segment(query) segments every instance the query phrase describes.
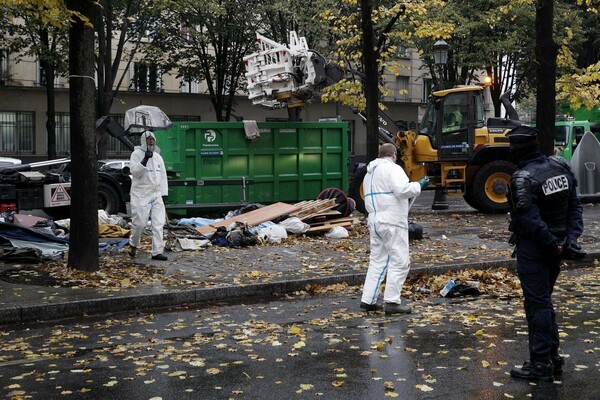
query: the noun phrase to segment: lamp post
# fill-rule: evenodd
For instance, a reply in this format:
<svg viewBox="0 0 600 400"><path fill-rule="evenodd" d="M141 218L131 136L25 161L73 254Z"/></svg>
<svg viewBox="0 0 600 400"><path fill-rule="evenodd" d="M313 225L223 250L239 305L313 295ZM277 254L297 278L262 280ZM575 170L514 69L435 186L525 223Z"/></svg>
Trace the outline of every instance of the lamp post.
<svg viewBox="0 0 600 400"><path fill-rule="evenodd" d="M441 90L443 89L444 73L444 69L447 63L449 46L443 39L439 39L433 46L433 50L434 62L436 66L438 66L439 70L438 89Z"/></svg>
<svg viewBox="0 0 600 400"><path fill-rule="evenodd" d="M449 46L442 38L434 43L433 48L434 63L439 69L438 90L444 90L444 69L447 63ZM440 187L435 189L434 198L432 205L432 210L446 210L450 207L447 201L447 189Z"/></svg>

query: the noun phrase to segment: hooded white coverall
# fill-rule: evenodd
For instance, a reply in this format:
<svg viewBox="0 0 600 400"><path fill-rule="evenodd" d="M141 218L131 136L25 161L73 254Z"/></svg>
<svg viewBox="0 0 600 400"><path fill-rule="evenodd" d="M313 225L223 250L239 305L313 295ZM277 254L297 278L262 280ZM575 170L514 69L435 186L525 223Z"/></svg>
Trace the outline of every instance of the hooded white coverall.
<svg viewBox="0 0 600 400"><path fill-rule="evenodd" d="M162 254L164 250L163 228L166 221L166 213L162 197L168 195L168 185L165 164L159 153L160 149L154 145L153 154L145 166L141 164L147 150L146 137L155 137L151 131L147 131L141 134L141 145L135 148L130 157L130 168L132 176L132 183L130 193L130 203L132 214L132 230L129 241L131 246L139 247L142 232L147 224L149 218L151 218L152 236L152 256Z"/></svg>
<svg viewBox="0 0 600 400"><path fill-rule="evenodd" d="M367 173L363 181L363 191L365 195L365 206L368 213L368 222L370 234L370 257L368 270L365 281L361 301L367 304L375 304L379 293L381 281L386 278L386 284L384 292L384 302L401 304L401 290L410 268L408 222L409 199L418 196L421 192L421 185L417 182L410 182L404 170L389 157L384 157L371 161L367 167Z"/></svg>

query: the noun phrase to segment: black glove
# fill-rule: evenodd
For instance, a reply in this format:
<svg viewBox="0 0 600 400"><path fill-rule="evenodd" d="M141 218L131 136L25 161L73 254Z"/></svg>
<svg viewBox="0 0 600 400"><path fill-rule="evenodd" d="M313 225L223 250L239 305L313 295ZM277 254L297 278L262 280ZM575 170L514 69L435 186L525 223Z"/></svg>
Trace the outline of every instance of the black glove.
<svg viewBox="0 0 600 400"><path fill-rule="evenodd" d="M142 165L145 166L146 166L149 159L153 157L153 152L150 150L146 150L145 153L143 160L141 162Z"/></svg>
<svg viewBox="0 0 600 400"><path fill-rule="evenodd" d="M565 238L562 244L563 251L562 256L563 259L574 260L581 260L586 256L586 252L582 250L581 246L567 238Z"/></svg>

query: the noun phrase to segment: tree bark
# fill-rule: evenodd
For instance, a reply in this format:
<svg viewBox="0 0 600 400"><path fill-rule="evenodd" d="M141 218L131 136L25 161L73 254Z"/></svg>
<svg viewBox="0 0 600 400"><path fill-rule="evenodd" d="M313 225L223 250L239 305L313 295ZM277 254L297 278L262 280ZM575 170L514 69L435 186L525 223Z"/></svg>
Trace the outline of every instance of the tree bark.
<svg viewBox="0 0 600 400"><path fill-rule="evenodd" d="M109 116L114 96L113 89L114 77L112 71L112 37L113 33L112 28L112 17L113 9L111 0L103 2L102 8L103 12L96 15L97 19L93 22L98 36L98 57L97 61L98 67L98 85L97 90L98 94L97 99L96 117ZM108 157L108 134L104 129L96 135L98 159L104 159Z"/></svg>
<svg viewBox="0 0 600 400"><path fill-rule="evenodd" d="M95 133L95 96L96 92L94 80L94 33L93 28L74 16L69 32L70 114L72 155L71 160L71 218L70 247L68 259L68 267L86 271L97 271L99 267L98 228L98 182ZM71 9L79 12L93 21L93 15L99 11L96 2L89 0L67 0L66 4Z"/></svg>
<svg viewBox="0 0 600 400"><path fill-rule="evenodd" d="M537 91L536 114L536 125L539 132L539 138L541 152L550 156L554 151L554 130L556 106L555 107L556 81L556 62L558 51L558 47L553 39L553 0L538 0L536 10L536 21L535 25L536 33L536 41L535 64L537 68Z"/></svg>
<svg viewBox="0 0 600 400"><path fill-rule="evenodd" d="M363 47L363 57L365 77L364 85L366 100L366 130L367 134L366 149L368 161L375 159L378 155L379 140L378 129L378 114L379 110L378 105L379 101L378 72L377 59L374 46L374 33L372 17L372 5L371 0L361 0L361 16Z"/></svg>
<svg viewBox="0 0 600 400"><path fill-rule="evenodd" d="M57 158L56 145L56 128L55 95L54 81L55 77L55 67L49 63L42 60L41 65L45 72L46 80L47 117L46 121L47 143L48 159L52 160Z"/></svg>

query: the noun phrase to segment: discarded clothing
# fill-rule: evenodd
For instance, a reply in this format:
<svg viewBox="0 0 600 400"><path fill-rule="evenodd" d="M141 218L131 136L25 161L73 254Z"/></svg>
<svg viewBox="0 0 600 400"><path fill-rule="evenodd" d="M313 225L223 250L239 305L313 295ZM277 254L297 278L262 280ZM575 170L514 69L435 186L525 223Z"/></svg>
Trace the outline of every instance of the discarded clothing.
<svg viewBox="0 0 600 400"><path fill-rule="evenodd" d="M238 248L255 245L261 243L259 237L251 233L246 224L239 222L235 222L229 227L229 231L226 227L218 227L211 237L211 244L223 247L227 246L235 248Z"/></svg>
<svg viewBox="0 0 600 400"><path fill-rule="evenodd" d="M124 247L128 244L128 239L112 239L105 242L100 242L99 245L99 249L103 251L115 251L119 250Z"/></svg>
<svg viewBox="0 0 600 400"><path fill-rule="evenodd" d="M447 295L447 297L451 297L472 296L477 296L481 295L480 290L476 287L465 284L455 284Z"/></svg>
<svg viewBox="0 0 600 400"><path fill-rule="evenodd" d="M110 224L100 224L99 227L99 235L102 237L120 238L125 237L129 237L131 231L122 227L118 225Z"/></svg>
<svg viewBox="0 0 600 400"><path fill-rule="evenodd" d="M98 222L100 225L105 224L111 224L115 225L124 226L124 220L122 217L115 215L110 215L103 210L98 210Z"/></svg>
<svg viewBox="0 0 600 400"><path fill-rule="evenodd" d="M179 220L178 225L190 225L198 227L213 224L211 223L222 221L222 219L210 219L198 217L195 217L191 218L183 218Z"/></svg>
<svg viewBox="0 0 600 400"><path fill-rule="evenodd" d="M5 223L0 223L0 237L3 237L7 239L19 239L24 241L41 242L49 242L47 241L58 243L66 244L70 241L65 238L60 238L53 235L49 234L17 224Z"/></svg>
<svg viewBox="0 0 600 400"><path fill-rule="evenodd" d="M210 240L202 239L177 238L176 244L172 250L176 252L188 250L202 250L212 245L211 244Z"/></svg>
<svg viewBox="0 0 600 400"><path fill-rule="evenodd" d="M43 261L43 256L41 250L34 248L26 248L22 249L16 248L0 249L0 260L6 263L38 263Z"/></svg>
<svg viewBox="0 0 600 400"><path fill-rule="evenodd" d="M13 247L21 249L27 249L31 248L40 250L44 258L53 259L60 258L63 253L67 252L69 248L68 244L63 244L52 242L37 242L31 241L12 238L7 238L13 246Z"/></svg>

